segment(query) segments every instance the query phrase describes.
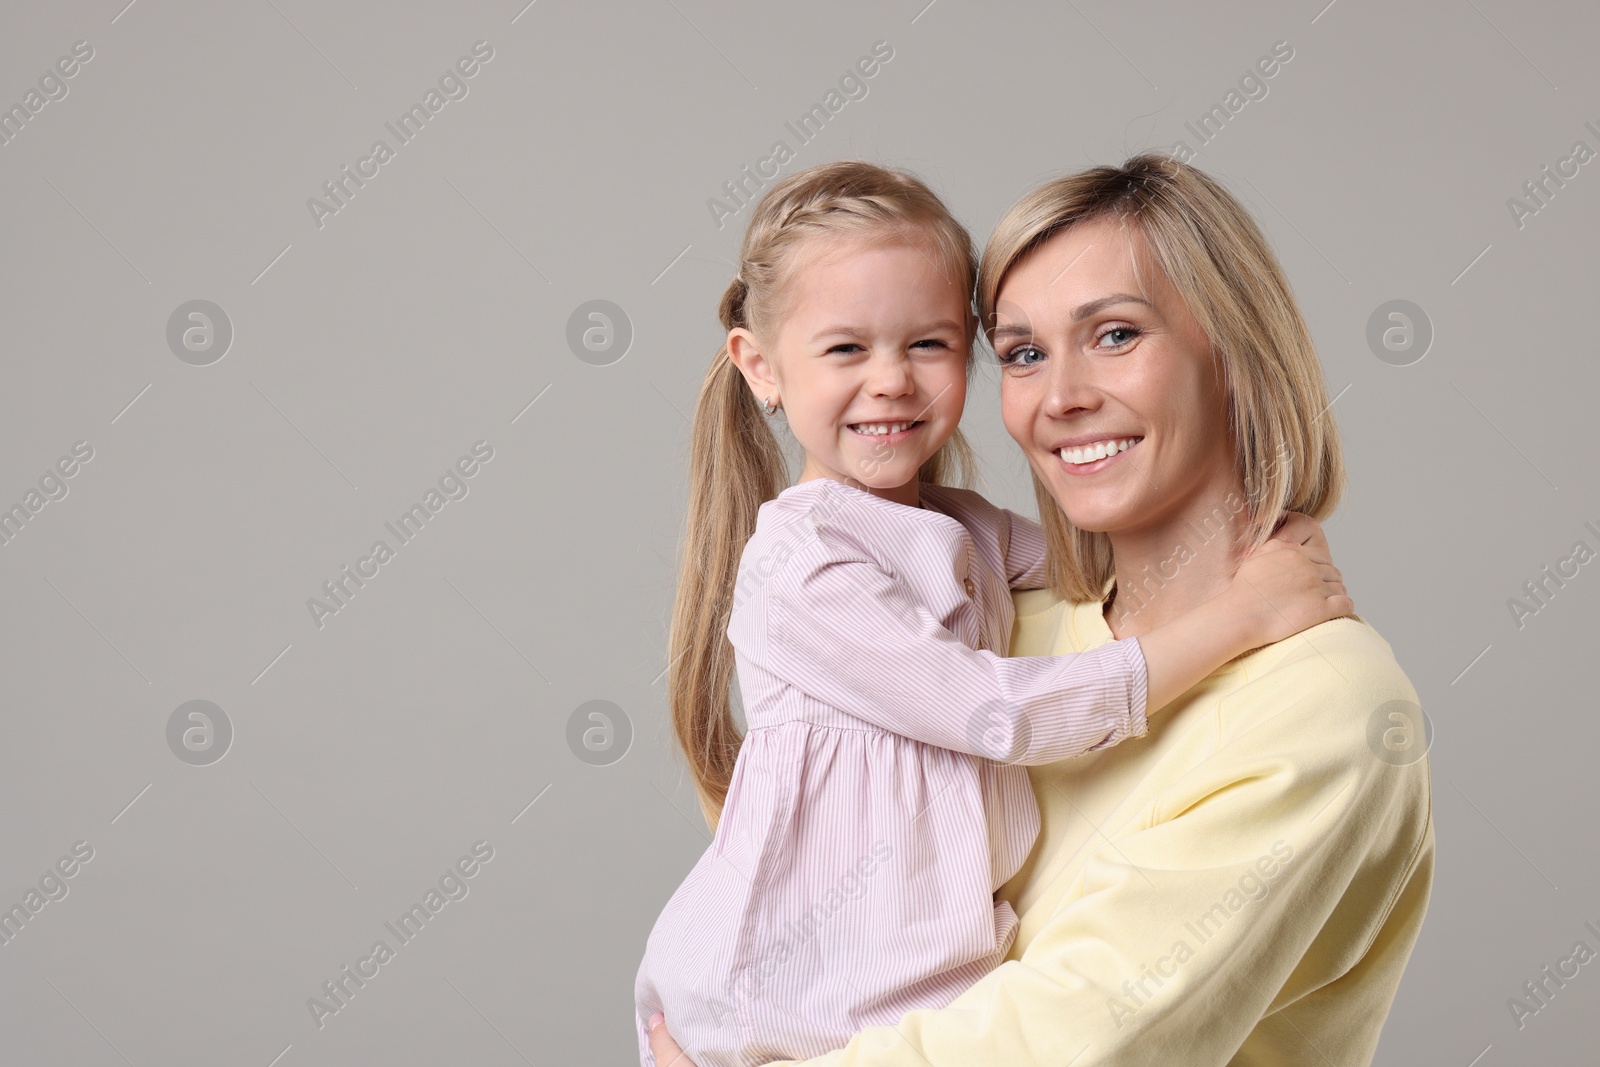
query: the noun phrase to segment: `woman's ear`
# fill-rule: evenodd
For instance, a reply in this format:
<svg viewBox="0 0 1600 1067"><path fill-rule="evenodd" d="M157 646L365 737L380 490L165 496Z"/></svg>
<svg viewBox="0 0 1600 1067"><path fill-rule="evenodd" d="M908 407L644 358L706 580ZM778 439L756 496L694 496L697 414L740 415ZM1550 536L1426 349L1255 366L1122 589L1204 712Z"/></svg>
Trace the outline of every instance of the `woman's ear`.
<svg viewBox="0 0 1600 1067"><path fill-rule="evenodd" d="M774 362L763 351L763 347L754 334L744 327L737 327L729 331L727 345L730 359L745 379L758 402L764 403L769 399L775 403L779 400L779 384L776 378Z"/></svg>

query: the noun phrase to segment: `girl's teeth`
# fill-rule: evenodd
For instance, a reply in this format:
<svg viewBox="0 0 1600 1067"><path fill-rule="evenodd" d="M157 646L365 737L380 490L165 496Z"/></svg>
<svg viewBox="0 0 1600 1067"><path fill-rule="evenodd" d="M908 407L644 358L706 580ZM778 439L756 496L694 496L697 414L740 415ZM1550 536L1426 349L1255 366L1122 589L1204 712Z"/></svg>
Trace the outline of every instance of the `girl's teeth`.
<svg viewBox="0 0 1600 1067"><path fill-rule="evenodd" d="M915 424L911 422L896 422L892 423L857 424L856 428L858 432L870 435L885 435L905 431Z"/></svg>
<svg viewBox="0 0 1600 1067"><path fill-rule="evenodd" d="M1100 442L1090 445L1072 448L1064 448L1057 451L1064 462L1075 465L1087 464L1128 449L1136 442L1139 438L1127 438Z"/></svg>

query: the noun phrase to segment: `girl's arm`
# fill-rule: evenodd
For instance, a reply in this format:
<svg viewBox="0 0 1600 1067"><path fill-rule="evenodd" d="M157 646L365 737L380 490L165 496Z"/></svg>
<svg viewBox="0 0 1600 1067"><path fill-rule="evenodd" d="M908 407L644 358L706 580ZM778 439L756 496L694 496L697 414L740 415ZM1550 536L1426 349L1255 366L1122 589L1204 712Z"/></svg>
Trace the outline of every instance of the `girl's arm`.
<svg viewBox="0 0 1600 1067"><path fill-rule="evenodd" d="M1272 538L1244 559L1227 589L1202 605L1139 637L1147 660L1150 709L1160 709L1229 660L1253 649L1287 638L1317 624L1354 613L1354 608L1318 524L1307 516L1292 514Z"/></svg>
<svg viewBox="0 0 1600 1067"><path fill-rule="evenodd" d="M1288 637L1308 627L1354 612L1319 523L1304 514L1288 513L1270 541L1244 561L1227 591L1183 616L1140 637L1147 668L1148 711L1160 709L1229 660L1252 649ZM1039 523L997 507L1001 550L1012 589L1042 588L1045 584L1045 539ZM1288 546L1294 547L1294 555L1270 556Z"/></svg>
<svg viewBox="0 0 1600 1067"><path fill-rule="evenodd" d="M999 509L1001 518L1001 546L1006 575L1011 589L1020 590L1045 588L1047 582L1046 557L1046 544L1042 529L1038 522L1006 509Z"/></svg>
<svg viewBox="0 0 1600 1067"><path fill-rule="evenodd" d="M953 750L1013 763L1048 763L1145 733L1146 663L1138 640L1117 641L1081 655L1007 658L966 646L926 609L903 582L863 556L819 538L799 550L772 576L764 626L729 629L739 653L818 701L897 734Z"/></svg>
<svg viewBox="0 0 1600 1067"><path fill-rule="evenodd" d="M850 548L820 537L794 554L774 575L765 626L737 633L736 644L744 655L817 700L902 736L1003 762L1028 765L1048 763L1110 746L1147 731L1146 710L1162 707L1232 658L1353 610L1338 571L1320 548L1276 537L1244 561L1230 587L1204 605L1140 637L1115 641L1085 653L1052 657L1002 657L964 645L925 608L904 583Z"/></svg>

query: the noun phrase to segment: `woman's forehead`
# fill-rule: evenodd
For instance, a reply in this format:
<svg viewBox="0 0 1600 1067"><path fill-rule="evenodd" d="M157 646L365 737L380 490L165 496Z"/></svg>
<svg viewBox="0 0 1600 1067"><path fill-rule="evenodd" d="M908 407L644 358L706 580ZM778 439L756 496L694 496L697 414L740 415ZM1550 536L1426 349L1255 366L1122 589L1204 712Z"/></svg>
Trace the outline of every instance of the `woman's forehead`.
<svg viewBox="0 0 1600 1067"><path fill-rule="evenodd" d="M1139 226L1122 218L1102 217L1073 224L1056 231L1017 261L1002 280L1002 289L1024 276L1036 275L1043 270L1048 276L1045 284L1056 285L1066 282L1077 282L1109 270L1144 274L1153 263L1148 241ZM1036 285L1039 278L1029 277Z"/></svg>
<svg viewBox="0 0 1600 1067"><path fill-rule="evenodd" d="M1133 299L1152 307L1164 304L1172 294L1171 286L1140 228L1121 219L1089 220L1058 231L1016 262L1003 278L997 294L995 317L997 324L1019 314L1061 316L1077 321L1108 305L1114 298Z"/></svg>

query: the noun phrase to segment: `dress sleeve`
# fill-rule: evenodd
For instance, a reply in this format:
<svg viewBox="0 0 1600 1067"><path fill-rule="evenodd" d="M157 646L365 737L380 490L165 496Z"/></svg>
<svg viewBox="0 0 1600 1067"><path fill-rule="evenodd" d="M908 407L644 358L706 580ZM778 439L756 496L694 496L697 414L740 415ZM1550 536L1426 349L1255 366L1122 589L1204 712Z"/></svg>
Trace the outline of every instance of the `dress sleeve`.
<svg viewBox="0 0 1600 1067"><path fill-rule="evenodd" d="M945 1067L989 1062L1021 1067L1104 1067L1137 1063L1216 1067L1234 1063L1244 1041L1262 1033L1278 1054L1256 1063L1369 1063L1402 967L1416 936L1433 876L1433 841L1425 763L1400 768L1373 757L1358 735L1334 745L1316 719L1322 708L1288 708L1221 747L1124 829L1108 825L1062 903L1017 959L1004 962L943 1008L908 1011L896 1025L863 1028L840 1050L802 1061L775 1061L767 1067ZM1325 929L1337 932L1316 948L1312 944Z"/></svg>
<svg viewBox="0 0 1600 1067"><path fill-rule="evenodd" d="M655 1067L654 1057L649 1045L649 1035L645 1020L636 1009L635 1014L636 1034L639 1045L641 1067Z"/></svg>
<svg viewBox="0 0 1600 1067"><path fill-rule="evenodd" d="M1042 529L1038 522L1006 509L1001 509L1002 525L1002 546L1005 568L1010 588L1017 590L1039 589L1046 585L1046 544Z"/></svg>
<svg viewBox="0 0 1600 1067"><path fill-rule="evenodd" d="M1082 654L1007 658L968 647L938 621L904 583L861 554L817 538L795 553L774 576L761 638L741 649L778 677L813 698L877 726L925 743L1010 763L1047 763L1107 747L1146 732L1147 672L1137 639L1120 640Z"/></svg>

